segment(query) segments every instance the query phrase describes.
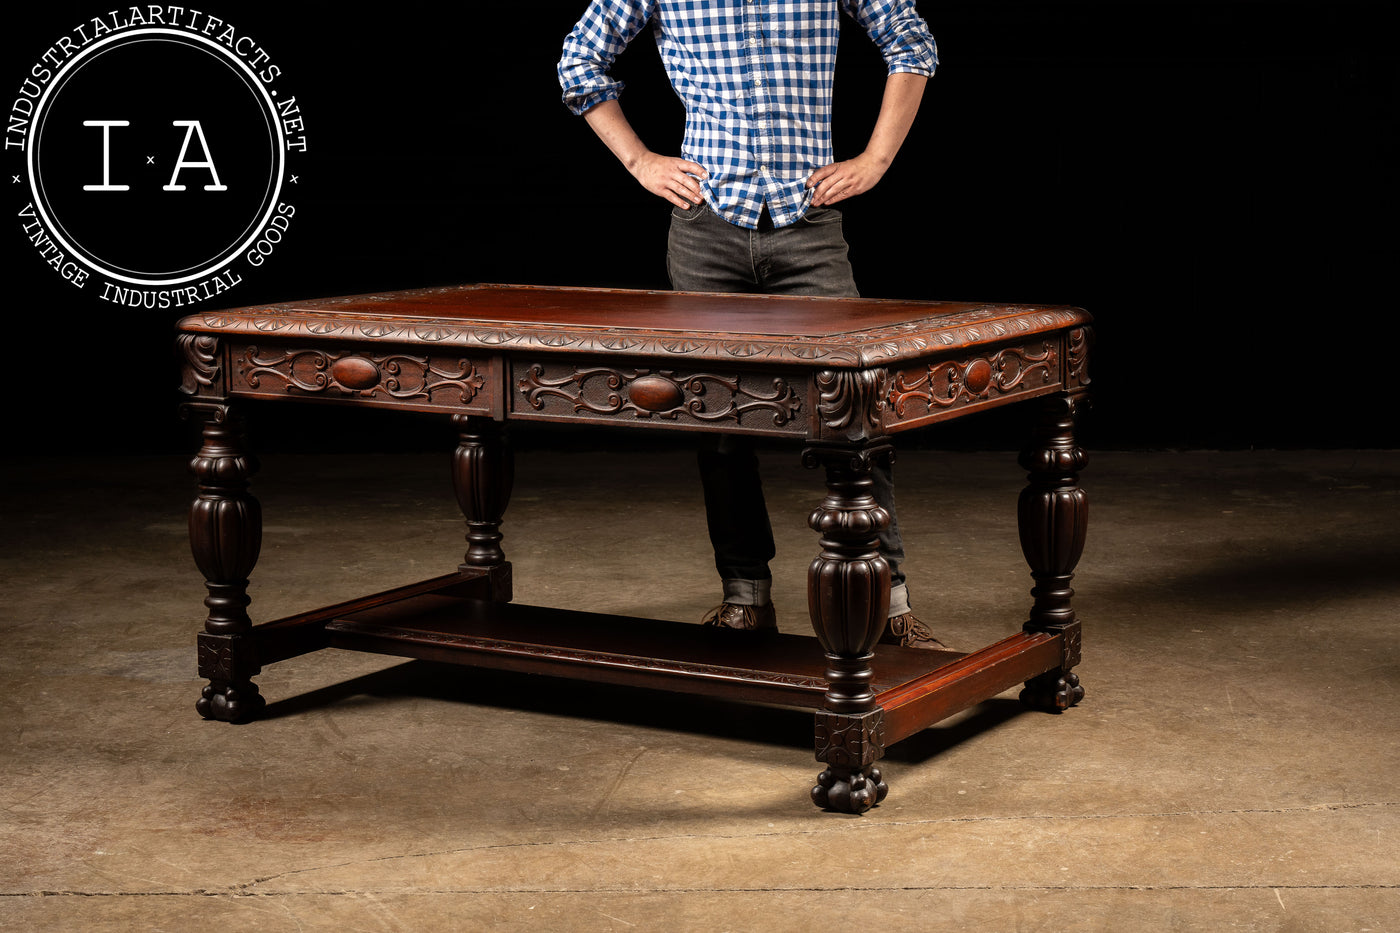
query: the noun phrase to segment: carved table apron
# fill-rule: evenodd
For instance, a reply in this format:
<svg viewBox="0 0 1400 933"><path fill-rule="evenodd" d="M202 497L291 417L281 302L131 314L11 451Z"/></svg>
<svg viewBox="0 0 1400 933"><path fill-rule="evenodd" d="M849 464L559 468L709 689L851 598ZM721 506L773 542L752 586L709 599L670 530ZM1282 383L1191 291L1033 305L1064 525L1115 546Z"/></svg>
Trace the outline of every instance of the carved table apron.
<svg viewBox="0 0 1400 933"><path fill-rule="evenodd" d="M265 703L252 679L264 665L330 646L814 709L817 758L825 764L811 795L822 808L862 813L887 793L877 762L888 745L1021 682L1025 704L1056 712L1078 702L1079 629L1069 584L1084 544L1087 505L1076 476L1087 458L1072 436L1075 416L1087 391L1090 317L1073 307L788 297L478 285L326 299L195 314L178 323L184 413L202 423L202 446L190 464L200 486L190 514L191 549L206 580L208 617L198 640L199 675L210 680L196 706L205 717L231 721L254 718ZM789 438L801 443L805 464L825 469L826 494L809 516L821 548L808 573L809 608L816 637L751 633L514 605L500 526L511 492L513 460L501 425L510 421L573 423ZM247 584L261 545L261 509L247 487L257 462L247 448L240 407L253 398L442 412L460 431L452 475L467 528L466 557L454 573L257 626L249 620ZM1030 476L1017 508L1021 543L1034 583L1032 608L1020 631L971 654L879 645L889 603L889 571L875 540L889 518L871 496L870 464L891 454L892 434L1030 399L1042 406L1034 436L1019 461Z"/></svg>

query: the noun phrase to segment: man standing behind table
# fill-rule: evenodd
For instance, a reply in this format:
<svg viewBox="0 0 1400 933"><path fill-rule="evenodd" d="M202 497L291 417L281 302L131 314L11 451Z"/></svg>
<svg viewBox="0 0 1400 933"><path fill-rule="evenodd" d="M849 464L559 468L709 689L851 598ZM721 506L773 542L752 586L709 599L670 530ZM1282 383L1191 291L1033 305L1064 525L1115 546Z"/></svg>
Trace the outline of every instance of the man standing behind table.
<svg viewBox="0 0 1400 933"><path fill-rule="evenodd" d="M565 103L580 115L643 187L673 204L666 263L672 286L677 290L858 297L838 212L829 206L868 190L880 180L905 139L937 60L936 44L911 0L594 0L565 41L558 72ZM775 548L752 445L742 437L726 435L698 454L709 530L723 587L723 602L705 618L706 624L742 629L776 629L769 567ZM861 25L884 56L888 72L878 117L866 150L848 161L832 160L831 102L840 13L844 12ZM687 110L681 158L651 152L632 128L617 101L624 85L608 75L612 62L649 23L672 86ZM922 647L943 647L910 609L890 468L883 462L872 471L875 500L890 514L890 525L880 536L880 550L891 569L890 619L883 642Z"/></svg>

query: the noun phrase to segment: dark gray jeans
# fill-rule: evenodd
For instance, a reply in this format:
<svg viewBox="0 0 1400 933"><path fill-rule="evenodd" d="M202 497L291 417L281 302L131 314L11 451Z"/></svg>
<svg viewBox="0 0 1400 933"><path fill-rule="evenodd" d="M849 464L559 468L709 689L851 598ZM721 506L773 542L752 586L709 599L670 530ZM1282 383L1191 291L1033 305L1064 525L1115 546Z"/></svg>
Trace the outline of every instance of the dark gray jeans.
<svg viewBox="0 0 1400 933"><path fill-rule="evenodd" d="M667 265L672 287L676 290L858 297L842 229L840 211L813 207L801 221L783 228L751 230L732 225L703 205L687 209L673 208L668 241ZM762 605L770 602L771 574L768 565L776 552L752 442L742 435L724 435L702 447L698 456L709 530L726 602L742 605ZM890 617L910 611L902 564L905 557L895 510L892 473L887 463L872 471L874 499L890 513L890 527L880 535L880 549L891 569Z"/></svg>

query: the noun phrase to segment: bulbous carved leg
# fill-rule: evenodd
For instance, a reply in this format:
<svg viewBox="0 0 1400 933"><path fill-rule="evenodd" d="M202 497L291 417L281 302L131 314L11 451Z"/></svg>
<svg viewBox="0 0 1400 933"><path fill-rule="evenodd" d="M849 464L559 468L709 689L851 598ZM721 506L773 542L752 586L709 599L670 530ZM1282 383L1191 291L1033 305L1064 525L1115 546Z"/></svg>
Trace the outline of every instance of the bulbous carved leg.
<svg viewBox="0 0 1400 933"><path fill-rule="evenodd" d="M512 451L506 443L499 424L489 419L456 414L452 419L459 431L459 443L453 458L453 479L456 496L467 523L467 550L464 557L463 567L494 567L505 563L500 526L512 492L514 463Z"/></svg>
<svg viewBox="0 0 1400 933"><path fill-rule="evenodd" d="M208 594L204 602L209 611L199 642L199 673L211 680L195 706L203 717L238 722L255 717L265 703L251 679L260 670L246 634L253 627L248 614L248 579L260 553L262 522L259 502L248 491L248 480L257 468L256 459L248 452L242 420L225 405L213 403L188 403L184 408L186 416L202 420L202 446L188 466L199 482L198 493L190 509L189 524L191 547L195 562L205 577Z"/></svg>
<svg viewBox="0 0 1400 933"><path fill-rule="evenodd" d="M809 466L824 465L828 494L809 517L809 525L820 534L821 553L809 565L808 584L809 611L814 629L827 657L825 711L817 714L817 758L828 763L811 795L820 807L860 813L884 798L887 788L872 763L883 755L882 713L875 705L870 664L874 647L886 627L889 604L890 568L878 550L878 533L889 524L890 515L873 500L870 470L873 458L890 454L887 445L873 448L809 448L803 456Z"/></svg>
<svg viewBox="0 0 1400 933"><path fill-rule="evenodd" d="M1020 457L1019 463L1029 471L1028 483L1019 500L1018 521L1021 545L1036 584L1031 591L1034 601L1025 631L1062 633L1065 647L1061 668L1032 679L1021 694L1022 702L1034 708L1058 712L1073 706L1085 695L1077 676L1069 670L1079 662L1080 626L1071 603L1074 590L1069 586L1086 542L1088 508L1086 493L1078 486L1078 474L1087 463L1087 453L1074 442L1074 425L1078 407L1084 403L1083 397L1065 393L1047 399L1031 445Z"/></svg>

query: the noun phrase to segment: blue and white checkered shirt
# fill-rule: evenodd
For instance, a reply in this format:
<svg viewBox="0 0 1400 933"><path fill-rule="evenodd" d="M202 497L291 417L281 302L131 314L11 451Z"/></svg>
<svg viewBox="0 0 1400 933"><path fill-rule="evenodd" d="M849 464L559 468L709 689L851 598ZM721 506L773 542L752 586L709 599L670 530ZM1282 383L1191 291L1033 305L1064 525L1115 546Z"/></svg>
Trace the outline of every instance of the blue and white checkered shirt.
<svg viewBox="0 0 1400 933"><path fill-rule="evenodd" d="M558 70L565 103L577 114L619 95L624 85L608 75L610 65L649 21L670 81L687 110L682 156L708 169L701 186L705 200L721 217L738 226L755 229L765 202L776 228L796 222L806 211L812 197L804 182L815 170L833 161L831 138L831 96L840 11L844 10L865 29L882 53L890 74L903 71L931 76L938 62L935 43L912 0L594 0L566 40Z"/></svg>

